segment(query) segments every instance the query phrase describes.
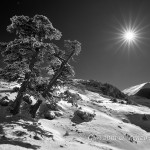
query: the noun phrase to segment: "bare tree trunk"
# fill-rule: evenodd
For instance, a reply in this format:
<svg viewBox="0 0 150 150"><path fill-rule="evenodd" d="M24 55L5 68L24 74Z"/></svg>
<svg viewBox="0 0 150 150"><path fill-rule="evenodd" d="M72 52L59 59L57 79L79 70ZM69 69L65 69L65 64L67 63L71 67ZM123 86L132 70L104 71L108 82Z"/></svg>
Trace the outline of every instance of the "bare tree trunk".
<svg viewBox="0 0 150 150"><path fill-rule="evenodd" d="M64 67L67 63L74 53L76 51L73 50L70 54L67 59L63 61L60 67L53 77L49 83L49 84L46 90L44 91L43 96L45 97L48 93L49 91L57 80L61 74L63 70Z"/></svg>
<svg viewBox="0 0 150 150"><path fill-rule="evenodd" d="M48 95L49 97L50 95L49 91L55 83L57 79L58 79L61 74L61 72L62 72L64 67L69 60L71 58L75 51L73 50L66 60L63 61L60 67L53 77L49 83L48 87L47 88L42 95L43 99L44 98ZM36 100L38 101L34 104L36 105L33 105L32 109L34 110L30 112L32 116L36 117L35 116L35 115L40 106L42 102L41 103L41 98L40 100Z"/></svg>
<svg viewBox="0 0 150 150"><path fill-rule="evenodd" d="M36 51L32 57L32 58L31 62L29 66L30 72L25 74L25 78L22 84L21 85L20 89L16 98L13 104L13 107L11 111L10 112L14 115L18 114L19 112L20 107L24 93L25 92L28 85L28 84L31 74L32 71L35 63L36 62L39 51L38 47L36 50Z"/></svg>
<svg viewBox="0 0 150 150"><path fill-rule="evenodd" d="M38 109L42 103L43 101L40 99L38 99L36 103L34 104L36 105L31 106L30 109L30 113L32 118L35 118L36 114L36 113Z"/></svg>
<svg viewBox="0 0 150 150"><path fill-rule="evenodd" d="M22 101L23 95L27 87L27 85L28 81L24 81L22 84L17 96L13 104L13 109L9 111L14 115L15 115L19 113L19 109Z"/></svg>

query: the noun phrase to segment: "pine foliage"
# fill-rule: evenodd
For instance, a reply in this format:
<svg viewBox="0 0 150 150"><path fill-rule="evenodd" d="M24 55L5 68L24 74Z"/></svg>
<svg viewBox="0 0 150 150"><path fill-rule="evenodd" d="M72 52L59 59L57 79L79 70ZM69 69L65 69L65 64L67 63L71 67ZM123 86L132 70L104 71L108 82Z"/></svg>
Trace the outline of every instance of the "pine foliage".
<svg viewBox="0 0 150 150"><path fill-rule="evenodd" d="M53 43L52 40L60 40L62 35L60 31L53 27L52 23L50 21L46 16L40 15L36 15L31 18L27 16L14 16L10 19L12 23L7 27L7 31L11 33L16 33L17 38L7 43L1 43L0 46L1 53L4 59L4 63L7 65L2 69L0 71L0 77L9 81L15 81L21 77L23 80L17 97L15 101L18 103L20 98L22 99L23 95L28 92L36 94L37 92L42 94L43 91L47 89L48 84L51 84L49 87L56 86L59 80L63 81L67 80L73 77L75 74L73 67L68 62L75 56L79 54L81 50L81 45L78 41L74 40L75 41L65 40L64 43L64 48L63 50ZM53 81L52 84L51 80Z"/></svg>

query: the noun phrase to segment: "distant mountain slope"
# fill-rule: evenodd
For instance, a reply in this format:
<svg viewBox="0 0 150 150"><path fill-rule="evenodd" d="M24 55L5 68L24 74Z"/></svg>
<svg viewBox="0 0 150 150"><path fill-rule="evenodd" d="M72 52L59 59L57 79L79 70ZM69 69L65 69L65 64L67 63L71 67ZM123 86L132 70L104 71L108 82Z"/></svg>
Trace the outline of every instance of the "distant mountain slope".
<svg viewBox="0 0 150 150"><path fill-rule="evenodd" d="M80 88L83 88L87 90L101 94L115 98L122 99L126 98L126 94L125 94L119 90L119 89L112 85L108 83L102 83L98 81L94 80L88 80L77 79L73 80L73 81L75 85L76 86Z"/></svg>
<svg viewBox="0 0 150 150"><path fill-rule="evenodd" d="M144 83L131 87L124 90L123 89L123 93L124 93L130 96L133 95L134 95L146 98L150 99L150 83L149 82L145 82L147 83Z"/></svg>

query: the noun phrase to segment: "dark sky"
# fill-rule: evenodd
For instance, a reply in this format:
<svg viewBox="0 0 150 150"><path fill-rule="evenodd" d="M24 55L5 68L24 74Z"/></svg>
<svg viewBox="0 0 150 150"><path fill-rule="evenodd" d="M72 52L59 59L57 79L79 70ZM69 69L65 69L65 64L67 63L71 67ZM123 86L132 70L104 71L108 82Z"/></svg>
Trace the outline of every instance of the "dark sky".
<svg viewBox="0 0 150 150"><path fill-rule="evenodd" d="M32 17L36 14L39 14L47 16L53 24L54 27L58 29L62 32L63 36L60 42L66 39L74 40L75 39L82 43L82 51L80 55L73 64L75 68L76 74L76 78L87 79L94 79L106 83L104 82L110 83L121 89L121 90L130 86L138 84L145 82L150 81L150 21L150 1L148 0L78 0L10 0L2 0L0 6L0 41L6 41L13 40L14 36L6 32L6 26L10 24L9 18L15 15L27 15ZM120 27L130 23L128 21L133 22L134 26L137 26L141 37L138 46L132 46L129 48L125 46L120 47L122 43L118 43L119 39L116 39L118 31L122 29Z"/></svg>

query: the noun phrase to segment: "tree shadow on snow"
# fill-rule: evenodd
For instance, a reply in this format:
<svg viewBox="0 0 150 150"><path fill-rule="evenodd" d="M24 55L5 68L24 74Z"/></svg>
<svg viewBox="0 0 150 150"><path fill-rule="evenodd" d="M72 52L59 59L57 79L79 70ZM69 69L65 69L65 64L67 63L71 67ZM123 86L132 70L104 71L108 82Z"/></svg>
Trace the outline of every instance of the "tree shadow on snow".
<svg viewBox="0 0 150 150"><path fill-rule="evenodd" d="M39 148L40 148L40 146L34 145L31 144L26 142L20 141L13 139L12 139L5 137L1 137L0 142L0 144L8 144L16 146L25 147L23 148L28 148L36 150Z"/></svg>
<svg viewBox="0 0 150 150"><path fill-rule="evenodd" d="M27 119L27 121L24 117L24 119L18 116L13 116L15 117L10 117L4 118L2 122L0 121L0 124L3 126L12 126L16 125L20 126L24 129L26 129L29 133L32 132L38 134L42 136L50 137L52 138L53 136L51 132L46 131L39 127L41 125L37 124L37 122L32 119L30 120ZM28 122L29 120L30 122L30 123ZM22 121L19 120L21 119ZM1 127L0 129L1 131ZM1 117L0 119L1 120Z"/></svg>

